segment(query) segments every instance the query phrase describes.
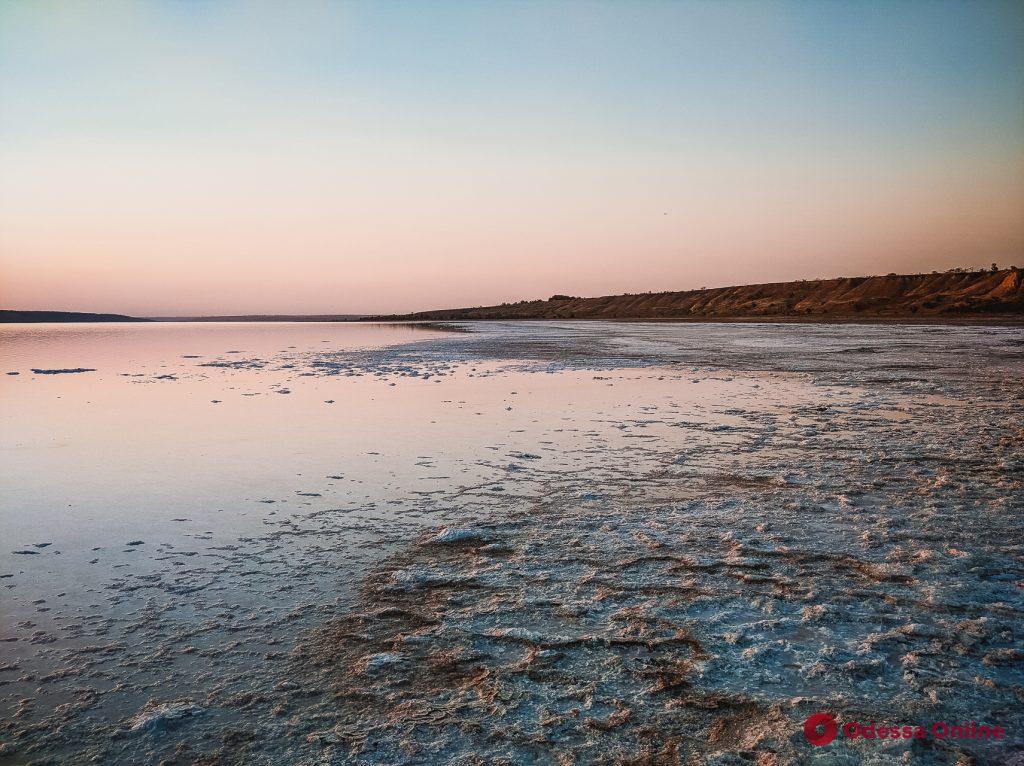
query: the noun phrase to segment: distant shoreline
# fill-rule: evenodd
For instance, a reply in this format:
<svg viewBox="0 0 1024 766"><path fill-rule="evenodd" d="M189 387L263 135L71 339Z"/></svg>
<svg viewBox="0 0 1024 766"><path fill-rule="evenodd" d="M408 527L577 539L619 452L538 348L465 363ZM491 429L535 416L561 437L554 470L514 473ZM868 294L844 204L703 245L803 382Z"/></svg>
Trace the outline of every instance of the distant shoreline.
<svg viewBox="0 0 1024 766"><path fill-rule="evenodd" d="M102 313L0 310L0 323L31 322L435 322L582 320L682 322L775 323L973 324L1024 325L1024 270L1015 268L980 271L956 271L926 274L850 277L825 280L807 280L682 291L583 297L556 294L548 299L484 306L380 315L344 314L274 314L140 317Z"/></svg>
<svg viewBox="0 0 1024 766"><path fill-rule="evenodd" d="M120 314L79 312L49 311L0 310L0 323L77 323L100 322L118 323L131 322L150 322L150 319L134 317Z"/></svg>
<svg viewBox="0 0 1024 766"><path fill-rule="evenodd" d="M524 324L554 322L607 322L668 325L894 325L975 326L1014 327L1024 326L1024 313L1013 314L934 315L916 316L844 316L834 315L806 316L694 316L583 316L571 318L550 317L528 318L509 317L484 320L403 320L399 318L368 317L356 322L375 323L420 323L424 325L442 328L448 325L472 325L482 322L514 322Z"/></svg>
<svg viewBox="0 0 1024 766"><path fill-rule="evenodd" d="M148 321L161 322L188 322L192 323L215 322L234 322L238 323L253 322L346 322L359 320L365 315L357 314L318 314L308 315L286 314L269 314L265 315L223 315L201 316L170 316L148 317Z"/></svg>
<svg viewBox="0 0 1024 766"><path fill-rule="evenodd" d="M651 323L668 324L821 324L977 326L1024 326L1024 314L977 314L973 315L936 315L919 317L881 316L770 316L682 317L638 317L526 318L464 319L412 319L379 317L332 320L299 317L238 319L216 318L143 318L130 317L123 319L9 319L0 315L0 324L73 324L96 323L127 324L135 323L154 324L185 323L191 324L218 323L243 324L278 323L391 324L416 324L448 331L472 332L454 325L487 322L546 323L563 321L582 322Z"/></svg>

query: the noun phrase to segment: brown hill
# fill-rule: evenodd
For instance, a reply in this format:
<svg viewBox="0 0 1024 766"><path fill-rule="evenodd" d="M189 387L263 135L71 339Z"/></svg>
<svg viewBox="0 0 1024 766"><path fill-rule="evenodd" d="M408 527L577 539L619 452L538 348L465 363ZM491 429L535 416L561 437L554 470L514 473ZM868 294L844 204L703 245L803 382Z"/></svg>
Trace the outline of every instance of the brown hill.
<svg viewBox="0 0 1024 766"><path fill-rule="evenodd" d="M590 298L557 295L547 300L524 301L496 306L437 310L385 317L389 319L425 320L570 319L763 319L772 318L852 320L878 318L975 317L1002 315L1024 316L1024 271L1016 268L991 271L876 276L761 284L685 291L619 295Z"/></svg>

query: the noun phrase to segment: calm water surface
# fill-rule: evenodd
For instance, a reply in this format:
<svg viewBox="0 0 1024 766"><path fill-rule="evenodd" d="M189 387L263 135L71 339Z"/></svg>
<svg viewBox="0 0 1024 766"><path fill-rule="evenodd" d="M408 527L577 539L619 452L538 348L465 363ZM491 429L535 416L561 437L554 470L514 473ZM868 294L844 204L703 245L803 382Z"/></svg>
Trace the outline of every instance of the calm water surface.
<svg viewBox="0 0 1024 766"><path fill-rule="evenodd" d="M343 406L358 395L346 390L347 401L334 412L323 404L332 394L312 385L285 395L291 370L281 361L271 369L247 369L244 362L325 350L350 352L438 337L441 333L414 325L315 323L157 323L149 324L33 324L0 326L0 369L7 374L0 379L0 538L13 547L44 541L73 541L79 547L117 539L133 530L141 535L166 521L171 508L174 516L197 515L209 524L238 526L238 517L225 523L217 509L232 500L280 489L277 483L329 463L338 442L352 444L355 412ZM93 371L39 375L31 370L82 369ZM239 364L239 368L210 366L221 364Z"/></svg>

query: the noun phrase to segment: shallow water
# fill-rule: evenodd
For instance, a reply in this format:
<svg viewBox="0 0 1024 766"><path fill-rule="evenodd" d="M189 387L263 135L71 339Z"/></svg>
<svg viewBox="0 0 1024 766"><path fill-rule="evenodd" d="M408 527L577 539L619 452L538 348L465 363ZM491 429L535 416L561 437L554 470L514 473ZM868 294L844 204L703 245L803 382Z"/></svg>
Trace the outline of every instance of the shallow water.
<svg viewBox="0 0 1024 766"><path fill-rule="evenodd" d="M1022 679L1013 658L1020 611L1020 415L1023 336L1018 328L621 324L591 323L483 323L456 334L423 327L337 324L24 326L0 328L4 376L0 383L0 684L0 763L47 757L134 763L170 758L235 762L451 762L485 752L491 761L544 762L554 749L579 763L643 753L642 727L665 727L661 706L617 668L652 659L586 652L552 661L587 689L598 718L629 706L634 724L564 730L545 745L516 743L535 723L573 715L544 684L508 678L519 707L455 706L415 663L466 652L497 678L524 658L497 630L535 653L560 643L551 636L612 630L588 583L600 580L619 611L685 628L702 654L653 658L689 663L692 681L749 708L787 704L771 721L799 732L800 697L893 710L920 698L947 713L945 696L901 678L900 658L945 640L932 603L953 601L960 621L982 619L989 600L1002 604L955 668L929 668L953 693L982 671L997 687L964 713L1021 721L998 705ZM352 650L337 627L389 602L408 610L407 598L460 635L477 635L471 646L431 632L382 676L402 637L423 627L375 619ZM798 578L823 583L857 574L878 589L863 596L907 601L903 613L807 595ZM389 709L434 699L449 729L388 723ZM886 630L923 623L921 645L896 652ZM955 553L934 524L961 535L968 515L985 527ZM661 599L636 601L615 562L630 558L629 573ZM823 628L832 613L847 614L863 627ZM454 549L429 542L443 525L453 530ZM682 588L705 594L673 605L663 595ZM975 573L980 565L1009 577L991 581ZM355 710L345 701L353 683L360 689ZM554 618L543 604L562 604Z"/></svg>

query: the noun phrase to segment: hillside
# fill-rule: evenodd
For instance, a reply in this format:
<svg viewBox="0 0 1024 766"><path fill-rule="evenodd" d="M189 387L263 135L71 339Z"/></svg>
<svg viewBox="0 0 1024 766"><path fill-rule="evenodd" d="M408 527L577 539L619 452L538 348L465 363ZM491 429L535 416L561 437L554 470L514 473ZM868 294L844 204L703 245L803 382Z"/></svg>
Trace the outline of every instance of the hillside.
<svg viewBox="0 0 1024 766"><path fill-rule="evenodd" d="M762 284L683 291L618 295L590 298L566 296L494 306L426 311L375 319L432 320L559 319L741 319L789 318L800 319L826 318L843 319L950 317L1005 315L1024 316L1024 271L1014 268L995 271L963 272L857 277Z"/></svg>
<svg viewBox="0 0 1024 766"><path fill-rule="evenodd" d="M139 322L150 320L117 314L53 311L36 311L0 310L0 323L45 323L104 322Z"/></svg>

